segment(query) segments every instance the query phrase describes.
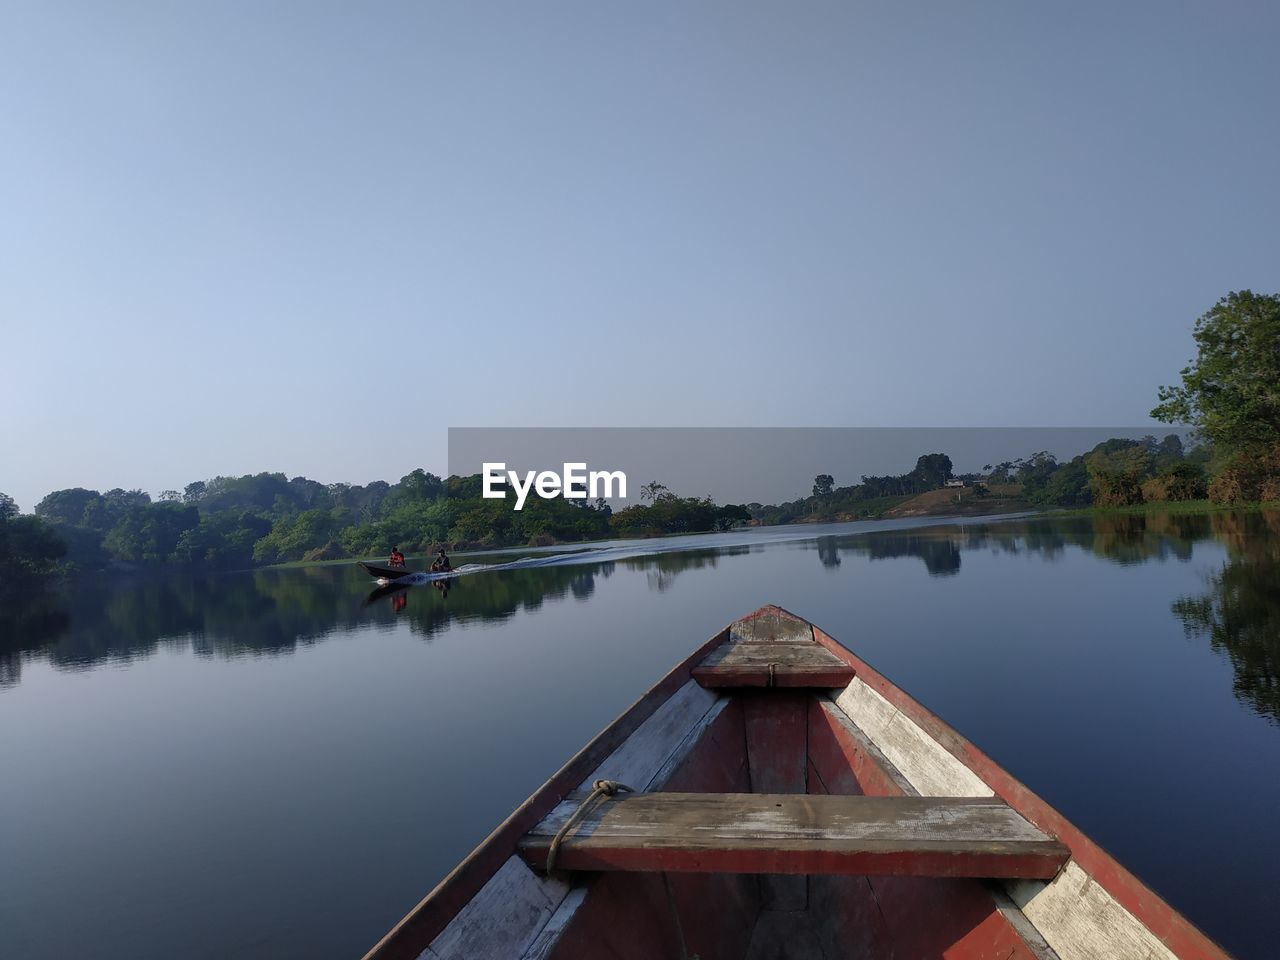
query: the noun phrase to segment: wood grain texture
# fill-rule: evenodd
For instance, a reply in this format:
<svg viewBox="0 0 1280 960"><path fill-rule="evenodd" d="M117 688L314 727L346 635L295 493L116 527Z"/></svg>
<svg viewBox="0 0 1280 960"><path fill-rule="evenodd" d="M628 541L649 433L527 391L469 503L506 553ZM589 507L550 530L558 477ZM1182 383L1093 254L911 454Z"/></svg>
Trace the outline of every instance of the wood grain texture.
<svg viewBox="0 0 1280 960"><path fill-rule="evenodd" d="M1012 899L1062 960L1109 960L1120 956L1128 960L1177 960L1176 955L1075 863L1071 863L1050 883L1010 883L1009 890Z"/></svg>
<svg viewBox="0 0 1280 960"><path fill-rule="evenodd" d="M557 860L567 868L588 870L667 871L803 874L810 873L917 875L921 876L1046 878L1055 875L1067 858L1065 848L1033 827L1000 801L978 798L899 798L758 794L660 794L619 796L596 806L578 820L561 844ZM551 839L579 804L571 798L557 807L521 844L522 853L533 865L543 866Z"/></svg>
<svg viewBox="0 0 1280 960"><path fill-rule="evenodd" d="M564 931L582 905L588 893L588 888L579 886L570 890L556 910L535 937L531 945L522 956L520 960L549 960Z"/></svg>
<svg viewBox="0 0 1280 960"><path fill-rule="evenodd" d="M815 774L822 780L824 789L819 791L845 795L896 796L918 796L919 792L833 701L815 698L811 701L809 713L809 759Z"/></svg>
<svg viewBox="0 0 1280 960"><path fill-rule="evenodd" d="M743 703L746 745L749 761L751 792L765 794L805 794L807 786L807 723L809 696L792 691L749 691L738 697ZM803 876L760 876L761 895L767 910L804 910L808 901L807 879Z"/></svg>
<svg viewBox="0 0 1280 960"><path fill-rule="evenodd" d="M621 745L580 782L579 789L589 789L596 779L616 780L639 790L646 790L672 754L716 703L718 695L689 680L636 729Z"/></svg>
<svg viewBox="0 0 1280 960"><path fill-rule="evenodd" d="M437 960L508 960L522 955L531 945L570 891L566 883L536 875L516 856L507 860L475 897L465 906L428 946Z"/></svg>
<svg viewBox="0 0 1280 960"><path fill-rule="evenodd" d="M843 688L854 677L854 670L817 643L769 642L727 643L713 651L693 671L693 676L702 686L710 688L760 687L776 687L822 689Z"/></svg>
<svg viewBox="0 0 1280 960"><path fill-rule="evenodd" d="M751 643L758 642L789 642L806 643L814 641L813 626L806 621L776 606L770 605L761 608L731 624L729 628L729 638L735 642Z"/></svg>
<svg viewBox="0 0 1280 960"><path fill-rule="evenodd" d="M912 720L859 678L855 678L836 698L837 705L922 796L976 797L993 796L994 792L984 781Z"/></svg>

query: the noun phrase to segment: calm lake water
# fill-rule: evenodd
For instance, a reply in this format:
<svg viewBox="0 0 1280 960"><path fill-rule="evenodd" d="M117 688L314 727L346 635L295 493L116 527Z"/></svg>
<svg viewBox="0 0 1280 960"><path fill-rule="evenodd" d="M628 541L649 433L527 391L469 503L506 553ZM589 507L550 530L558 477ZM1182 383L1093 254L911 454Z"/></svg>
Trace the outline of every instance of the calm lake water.
<svg viewBox="0 0 1280 960"><path fill-rule="evenodd" d="M463 577L446 596L428 585L363 605L372 584L355 566L328 566L192 578L96 583L0 613L0 958L357 958L548 775L678 661L731 619L773 601L821 625L977 743L1240 958L1274 958L1280 951L1280 514L1182 516L1004 520L911 527L887 522L787 528L626 544Z"/></svg>

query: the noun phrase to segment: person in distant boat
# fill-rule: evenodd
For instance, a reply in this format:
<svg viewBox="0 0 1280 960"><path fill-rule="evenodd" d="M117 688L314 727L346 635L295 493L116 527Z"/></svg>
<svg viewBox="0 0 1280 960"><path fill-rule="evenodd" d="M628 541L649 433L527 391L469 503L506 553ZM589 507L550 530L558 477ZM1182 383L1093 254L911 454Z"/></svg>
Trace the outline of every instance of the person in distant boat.
<svg viewBox="0 0 1280 960"><path fill-rule="evenodd" d="M389 558L388 565L393 568L405 566L405 557L398 549L398 547L393 546Z"/></svg>
<svg viewBox="0 0 1280 960"><path fill-rule="evenodd" d="M451 570L451 562L443 548L438 550L436 559L433 561L430 568L432 572L447 572Z"/></svg>

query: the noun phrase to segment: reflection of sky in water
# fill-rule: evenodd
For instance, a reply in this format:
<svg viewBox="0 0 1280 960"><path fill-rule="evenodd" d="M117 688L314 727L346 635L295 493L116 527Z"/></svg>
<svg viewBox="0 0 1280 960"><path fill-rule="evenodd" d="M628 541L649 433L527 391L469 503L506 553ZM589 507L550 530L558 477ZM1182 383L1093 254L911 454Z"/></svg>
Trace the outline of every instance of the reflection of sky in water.
<svg viewBox="0 0 1280 960"><path fill-rule="evenodd" d="M371 580L354 566L269 570L218 577L90 585L9 613L4 635L24 637L0 656L0 860L0 955L148 957L178 941L190 957L357 956L554 769L677 661L726 622L764 602L777 602L821 624L991 753L1242 957L1269 955L1268 891L1276 889L1276 844L1268 840L1280 795L1280 727L1275 722L1276 611L1260 597L1275 581L1277 535L1257 516L1018 520L891 530L882 525L799 528L626 544L571 556L522 550L533 562L461 577L445 597L429 585L408 590L398 614L389 596L363 607Z"/></svg>

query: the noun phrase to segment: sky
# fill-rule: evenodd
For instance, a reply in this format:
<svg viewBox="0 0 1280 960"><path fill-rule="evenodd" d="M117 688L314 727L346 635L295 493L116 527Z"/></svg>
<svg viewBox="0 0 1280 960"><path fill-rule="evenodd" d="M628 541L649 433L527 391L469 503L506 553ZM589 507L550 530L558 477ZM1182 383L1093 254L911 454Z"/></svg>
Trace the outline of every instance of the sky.
<svg viewBox="0 0 1280 960"><path fill-rule="evenodd" d="M268 470L332 481L394 480L416 466L445 470L448 426L987 426L1145 424L1157 392L1193 355L1193 320L1230 290L1280 291L1280 124L1280 7L1273 4L611 3L0 2L0 487L27 509L56 487L176 489L195 479Z"/></svg>

